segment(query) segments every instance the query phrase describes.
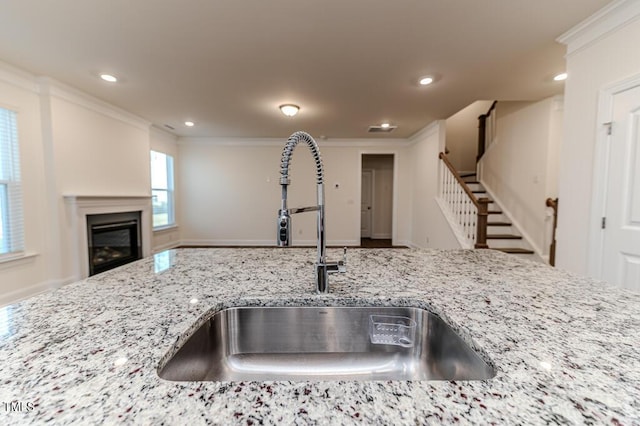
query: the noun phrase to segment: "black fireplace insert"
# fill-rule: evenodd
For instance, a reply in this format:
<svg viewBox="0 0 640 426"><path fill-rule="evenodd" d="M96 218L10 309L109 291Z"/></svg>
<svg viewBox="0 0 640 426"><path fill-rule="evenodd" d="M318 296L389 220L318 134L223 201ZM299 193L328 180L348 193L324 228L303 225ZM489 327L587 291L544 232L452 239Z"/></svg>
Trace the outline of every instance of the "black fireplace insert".
<svg viewBox="0 0 640 426"><path fill-rule="evenodd" d="M94 275L142 258L140 226L140 212L126 212L122 213L87 215L87 227L89 258L89 276Z"/></svg>

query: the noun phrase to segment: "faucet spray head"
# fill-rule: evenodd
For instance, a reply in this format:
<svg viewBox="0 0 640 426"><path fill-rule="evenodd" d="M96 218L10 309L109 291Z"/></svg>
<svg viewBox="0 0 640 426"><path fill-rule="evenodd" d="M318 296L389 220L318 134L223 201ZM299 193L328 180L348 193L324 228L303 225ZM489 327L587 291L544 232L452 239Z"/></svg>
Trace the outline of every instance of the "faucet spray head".
<svg viewBox="0 0 640 426"><path fill-rule="evenodd" d="M291 223L291 218L289 213L287 209L280 209L278 214L277 233L277 245L281 247L286 247L291 245L290 231Z"/></svg>

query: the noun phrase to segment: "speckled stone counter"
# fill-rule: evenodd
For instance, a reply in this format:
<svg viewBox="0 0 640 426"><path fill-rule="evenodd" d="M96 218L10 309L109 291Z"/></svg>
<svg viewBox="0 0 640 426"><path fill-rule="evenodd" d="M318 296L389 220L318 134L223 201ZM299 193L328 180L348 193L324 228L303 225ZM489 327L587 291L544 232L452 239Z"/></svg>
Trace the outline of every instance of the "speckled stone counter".
<svg viewBox="0 0 640 426"><path fill-rule="evenodd" d="M316 295L313 286L314 249L183 249L165 252L0 310L0 423L106 424L123 423L156 424L438 424L442 423L547 424L640 424L640 294L607 288L591 280L494 251L350 250L347 275L330 276L330 295ZM171 382L158 378L157 367L194 326L221 308L250 305L407 305L425 308L441 316L497 370L497 376L487 381L255 382ZM340 250L329 250L329 258L339 258Z"/></svg>

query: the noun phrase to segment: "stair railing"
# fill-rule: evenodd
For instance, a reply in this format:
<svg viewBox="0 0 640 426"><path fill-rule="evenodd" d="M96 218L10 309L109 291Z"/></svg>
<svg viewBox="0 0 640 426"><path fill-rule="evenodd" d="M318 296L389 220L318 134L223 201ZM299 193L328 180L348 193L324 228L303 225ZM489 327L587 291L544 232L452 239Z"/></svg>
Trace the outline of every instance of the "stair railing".
<svg viewBox="0 0 640 426"><path fill-rule="evenodd" d="M488 198L477 198L455 169L448 159L445 153L441 152L438 156L446 167L441 167L442 172L440 178L439 193L440 197L448 206L456 221L462 229L464 236L475 249L488 248L487 239L488 205L490 201Z"/></svg>
<svg viewBox="0 0 640 426"><path fill-rule="evenodd" d="M547 198L546 202L546 206L553 208L553 217L552 238L551 245L550 243L549 263L551 266L555 266L556 244L556 232L557 224L558 206L559 198L551 199L553 198Z"/></svg>
<svg viewBox="0 0 640 426"><path fill-rule="evenodd" d="M479 162L488 147L486 143L492 143L496 134L496 122L495 117L492 113L496 107L498 101L494 101L488 111L478 117L478 151L476 159L476 162Z"/></svg>

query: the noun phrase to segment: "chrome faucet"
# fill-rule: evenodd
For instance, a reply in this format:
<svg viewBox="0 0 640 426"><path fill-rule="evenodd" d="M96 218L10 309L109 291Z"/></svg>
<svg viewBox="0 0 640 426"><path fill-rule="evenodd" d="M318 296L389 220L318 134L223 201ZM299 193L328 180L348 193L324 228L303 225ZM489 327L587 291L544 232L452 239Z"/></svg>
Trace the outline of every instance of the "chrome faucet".
<svg viewBox="0 0 640 426"><path fill-rule="evenodd" d="M313 211L317 211L317 261L315 265L315 272L316 292L321 293L328 293L328 273L346 273L346 247L344 248L343 259L337 262L326 262L326 253L325 225L324 206L324 175L322 162L318 146L314 139L306 132L298 131L290 136L283 150L280 167L280 183L282 190L282 198L281 207L278 213L277 234L277 244L282 247L291 245L291 214ZM317 206L287 209L287 187L290 183L289 174L289 167L293 151L296 146L301 141L305 142L310 149L314 159L316 167L317 201Z"/></svg>

